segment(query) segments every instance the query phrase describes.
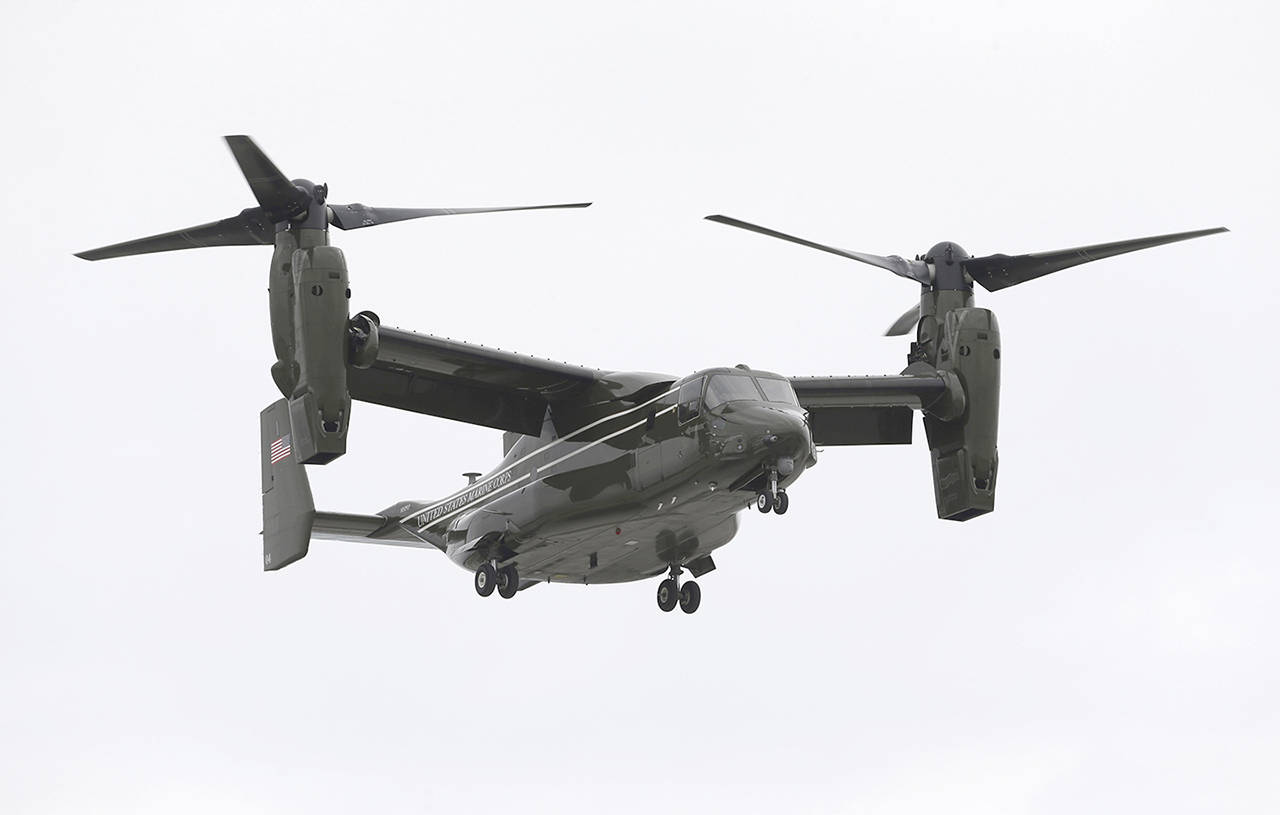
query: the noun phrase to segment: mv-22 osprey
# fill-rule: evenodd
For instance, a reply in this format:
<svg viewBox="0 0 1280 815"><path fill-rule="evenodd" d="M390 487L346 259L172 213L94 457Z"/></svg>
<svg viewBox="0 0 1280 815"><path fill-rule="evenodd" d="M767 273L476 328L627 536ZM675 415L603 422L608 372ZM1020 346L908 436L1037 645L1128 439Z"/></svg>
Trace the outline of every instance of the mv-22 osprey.
<svg viewBox="0 0 1280 815"><path fill-rule="evenodd" d="M89 260L197 247L252 244L275 245L269 273L270 320L277 360L270 370L283 397L261 412L264 569L277 570L306 556L312 537L434 548L473 573L476 592L509 598L540 581L596 585L665 576L656 592L659 608L693 613L701 601L696 579L715 568L711 553L735 537L740 512L753 504L761 513L787 513L790 487L816 460L816 446L910 444L914 410L922 411L939 518L961 522L993 510L997 476L997 428L1001 339L994 313L974 306L974 282L991 292L1089 261L1224 231L1218 228L1031 254L971 257L957 244L942 241L914 260L842 250L718 215L711 219L876 266L919 284L920 302L891 326L889 336L915 331L905 370L896 375L849 377L785 376L742 366L709 368L682 376L593 370L382 326L372 311L349 316L348 272L343 253L330 244L330 226L345 230L435 215L583 206L588 204L466 209L398 209L329 203L325 185L286 178L248 136L225 138L259 204L229 219L80 253ZM353 399L503 430L503 459L492 471L440 501L402 500L373 515L316 511L304 465L325 464L344 454Z"/></svg>

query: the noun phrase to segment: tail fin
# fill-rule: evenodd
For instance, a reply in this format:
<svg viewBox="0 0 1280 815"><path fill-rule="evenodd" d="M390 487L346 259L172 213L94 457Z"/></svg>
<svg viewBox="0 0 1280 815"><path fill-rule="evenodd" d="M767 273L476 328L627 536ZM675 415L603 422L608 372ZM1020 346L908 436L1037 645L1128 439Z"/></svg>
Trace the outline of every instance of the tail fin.
<svg viewBox="0 0 1280 815"><path fill-rule="evenodd" d="M287 400L280 399L261 412L261 433L264 570L278 570L306 556L316 513L306 471L295 453Z"/></svg>

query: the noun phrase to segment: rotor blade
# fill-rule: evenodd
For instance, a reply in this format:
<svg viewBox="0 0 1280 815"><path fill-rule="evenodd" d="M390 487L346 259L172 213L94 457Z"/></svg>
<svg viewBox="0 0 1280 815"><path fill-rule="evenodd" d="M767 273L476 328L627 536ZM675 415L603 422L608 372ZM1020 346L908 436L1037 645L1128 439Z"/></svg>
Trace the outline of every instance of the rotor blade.
<svg viewBox="0 0 1280 815"><path fill-rule="evenodd" d="M996 291L1080 264L1169 243L1230 231L1224 227L1208 229L1127 240L1067 249L1013 256L999 254L965 260L963 266L973 279L989 291Z"/></svg>
<svg viewBox="0 0 1280 815"><path fill-rule="evenodd" d="M726 216L720 215L705 216L708 220L732 226L799 244L882 268L901 276L925 284L930 283L930 274L926 264L919 261L908 261L898 256L883 256L846 250L814 242Z"/></svg>
<svg viewBox="0 0 1280 815"><path fill-rule="evenodd" d="M465 214L560 208L580 208L590 206L591 202L565 204L505 207L463 208L401 208L369 207L358 203L341 205L337 204L330 204L331 224L343 230L348 230L394 222L426 217Z"/></svg>
<svg viewBox="0 0 1280 815"><path fill-rule="evenodd" d="M297 215L308 207L309 198L307 194L294 185L247 135L230 135L224 137L256 199L273 222L279 222Z"/></svg>
<svg viewBox="0 0 1280 815"><path fill-rule="evenodd" d="M233 217L219 221L76 253L77 257L87 260L96 260L126 256L211 246L244 245L270 245L274 243L274 227L261 208L250 208Z"/></svg>
<svg viewBox="0 0 1280 815"><path fill-rule="evenodd" d="M889 328L886 332L884 336L900 336L906 334L917 325L921 317L920 305L918 303L898 318Z"/></svg>

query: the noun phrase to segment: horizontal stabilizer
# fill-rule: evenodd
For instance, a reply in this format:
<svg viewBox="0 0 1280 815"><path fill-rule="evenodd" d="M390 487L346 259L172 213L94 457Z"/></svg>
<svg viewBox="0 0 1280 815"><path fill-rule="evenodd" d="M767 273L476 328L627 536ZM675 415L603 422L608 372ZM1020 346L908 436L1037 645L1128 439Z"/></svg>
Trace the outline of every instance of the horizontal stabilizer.
<svg viewBox="0 0 1280 815"><path fill-rule="evenodd" d="M320 511L316 513L312 533L312 538L373 543L421 548L435 548L431 544L412 534L395 520L382 515L368 515Z"/></svg>

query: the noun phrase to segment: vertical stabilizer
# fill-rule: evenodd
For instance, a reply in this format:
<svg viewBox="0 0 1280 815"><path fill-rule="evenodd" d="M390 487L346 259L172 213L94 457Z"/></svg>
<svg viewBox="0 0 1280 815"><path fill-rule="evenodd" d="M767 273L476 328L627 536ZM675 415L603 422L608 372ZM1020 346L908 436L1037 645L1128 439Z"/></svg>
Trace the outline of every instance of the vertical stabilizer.
<svg viewBox="0 0 1280 815"><path fill-rule="evenodd" d="M264 570L277 570L306 556L316 513L305 469L298 459L291 427L288 402L281 398L261 413L261 433Z"/></svg>

